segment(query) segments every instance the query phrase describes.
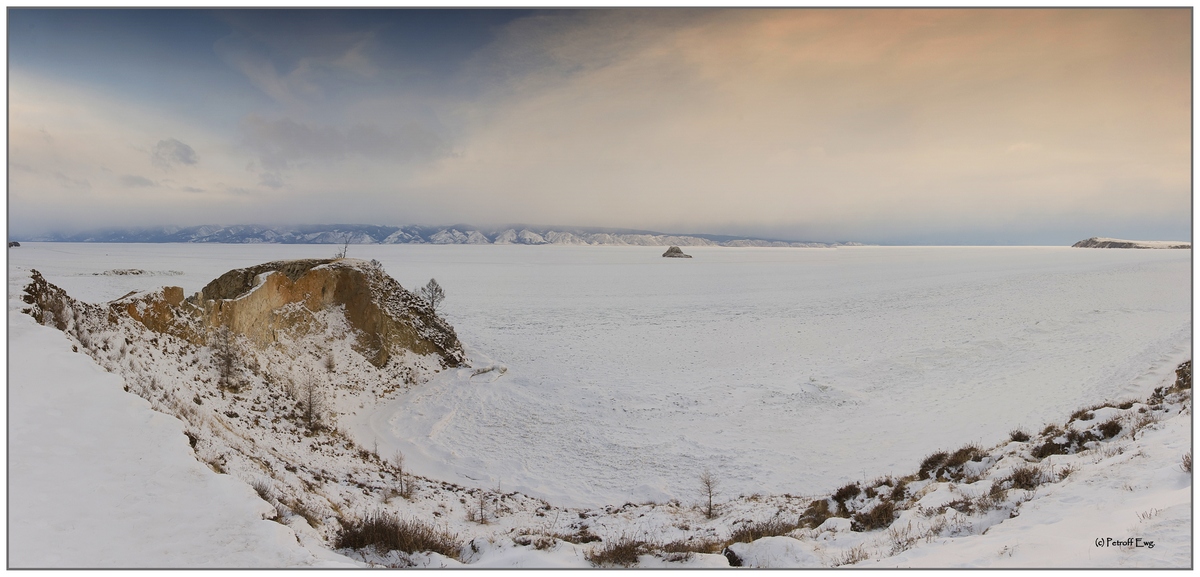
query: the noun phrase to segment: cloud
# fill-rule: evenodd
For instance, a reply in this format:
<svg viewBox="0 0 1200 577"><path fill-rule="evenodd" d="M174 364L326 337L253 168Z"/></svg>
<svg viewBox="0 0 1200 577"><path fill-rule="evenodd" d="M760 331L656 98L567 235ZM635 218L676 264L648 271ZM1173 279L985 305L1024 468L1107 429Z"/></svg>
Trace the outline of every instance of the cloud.
<svg viewBox="0 0 1200 577"><path fill-rule="evenodd" d="M182 191L192 193L201 193L206 191L202 188L193 187L189 186L185 186L181 188Z"/></svg>
<svg viewBox="0 0 1200 577"><path fill-rule="evenodd" d="M156 183L144 177L136 175L122 175L119 180L123 186L131 188L156 186Z"/></svg>
<svg viewBox="0 0 1200 577"><path fill-rule="evenodd" d="M323 33L318 29L308 28L298 34L287 34L288 28L272 32L276 25L248 25L238 22L234 15L235 32L214 42L214 51L221 60L244 76L251 84L276 101L292 109L307 109L311 105L324 102L328 93L337 90L338 84L348 78L360 80L374 76L378 70L367 55L367 49L374 40L374 33L369 31Z"/></svg>
<svg viewBox="0 0 1200 577"><path fill-rule="evenodd" d="M333 164L351 157L357 157L403 164L444 154L446 147L437 135L414 122L386 133L375 127L361 124L354 125L344 130L332 126L303 123L287 118L268 120L253 114L244 120L241 127L245 145L255 153L262 168L274 173L273 182L278 180L280 170L315 164Z"/></svg>
<svg viewBox="0 0 1200 577"><path fill-rule="evenodd" d="M279 189L285 185L279 173L264 172L260 174L259 184L275 189Z"/></svg>
<svg viewBox="0 0 1200 577"><path fill-rule="evenodd" d="M757 10L691 12L674 24L648 14L644 24L625 12L546 14L517 23L481 56L480 70L494 57L507 72L504 82L468 105L469 121L455 147L462 154L443 158L418 181L434 203L463 220L490 218L654 228L773 228L804 237L817 228L841 238L875 236L885 223L889 230L1010 226L1035 213L1049 223L1080 218L1081 205L1110 214L1186 214L1190 187L1190 31L1187 11L1038 10ZM537 66L520 66L522 53L545 60ZM1109 182L1144 182L1137 193Z"/></svg>
<svg viewBox="0 0 1200 577"><path fill-rule="evenodd" d="M151 163L161 168L169 168L176 165L195 165L197 161L197 156L194 150L188 145L173 138L161 140L151 149Z"/></svg>

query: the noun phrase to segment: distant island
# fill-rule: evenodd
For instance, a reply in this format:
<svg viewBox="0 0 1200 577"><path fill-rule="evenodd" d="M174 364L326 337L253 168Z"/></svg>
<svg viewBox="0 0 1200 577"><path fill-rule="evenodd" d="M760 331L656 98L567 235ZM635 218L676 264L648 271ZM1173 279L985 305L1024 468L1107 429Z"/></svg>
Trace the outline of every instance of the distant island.
<svg viewBox="0 0 1200 577"><path fill-rule="evenodd" d="M1191 249L1191 243L1184 241L1146 241L1128 240L1098 237L1094 237L1078 242L1071 246L1077 248L1098 248L1153 249Z"/></svg>
<svg viewBox="0 0 1200 577"><path fill-rule="evenodd" d="M46 242L150 243L181 243L360 244L472 244L672 246L779 247L830 248L840 246L863 246L856 242L803 242L709 234L671 234L649 231L621 229L542 227L518 225L488 230L466 225L435 227L411 225L404 226L336 225L306 225L274 227L255 225L209 225L190 227L162 227L114 229L67 235L55 234L19 239Z"/></svg>

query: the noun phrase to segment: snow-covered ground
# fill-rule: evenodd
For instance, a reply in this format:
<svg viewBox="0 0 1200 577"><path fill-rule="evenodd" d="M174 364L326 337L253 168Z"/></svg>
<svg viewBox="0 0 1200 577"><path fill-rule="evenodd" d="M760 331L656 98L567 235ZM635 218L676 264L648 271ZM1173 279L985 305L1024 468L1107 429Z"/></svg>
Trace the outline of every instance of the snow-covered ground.
<svg viewBox="0 0 1200 577"><path fill-rule="evenodd" d="M416 287L435 276L450 295L442 310L468 349L475 368L449 371L358 418L353 430L360 445L405 451L411 472L460 484L527 493L561 505L596 506L676 498L694 504L698 473L707 466L720 478L725 499L741 493L812 495L854 481L911 473L924 455L972 442L991 447L1017 425L1034 431L1100 399L1143 398L1191 354L1190 253L1181 251L1082 251L1063 248L984 248L692 249L694 260L661 259L659 248L574 247L352 246L352 256L377 259L406 287ZM33 267L76 298L98 302L167 284L182 286L189 294L231 268L285 258L328 257L337 246L81 245L29 243L10 251L10 330L26 321L13 312L14 280ZM1124 496L1124 509L1172 510L1138 523L1177 538L1190 484L1166 476L1186 438L1191 414L1140 439L1172 434L1150 470L1135 461L1122 473L1073 475L1053 490L1054 499L1026 503L1021 516L955 545L963 551L951 556L922 544L883 561L897 566L993 565L995 532L1020 530L1022 518L1043 527L1022 536L1053 540L1045 527L1072 514L1075 503L1100 511ZM507 542L485 547L469 560L487 564L586 564L576 544L538 553ZM735 548L766 565L807 566L813 550L778 537ZM670 515L656 508L628 508L619 515L597 517L594 530L610 538ZM11 378L44 379L42 367L10 340ZM1127 555L1121 564L1091 550L1099 567L1135 563L1179 567L1179 550L1168 546L1169 558ZM1029 545L1011 556L1016 566L1045 565L1049 554ZM1110 491L1117 482L1155 489L1155 504ZM265 553L267 566L313 562L294 551ZM259 519L252 492L243 508L249 521L287 530ZM136 267L152 275L95 274ZM701 554L688 563L719 564L723 560ZM1059 524L1072 537L1088 525ZM10 415L28 402L13 394ZM30 339L39 350L54 350L52 343ZM55 331L27 322L28 331ZM1104 526L1114 537L1124 527Z"/></svg>
<svg viewBox="0 0 1200 577"><path fill-rule="evenodd" d="M149 402L124 391L121 377L105 372L85 355L74 353L62 332L38 324L29 316L16 312L20 305L10 276L8 318L8 494L8 568L124 567L129 568L352 566L356 564L323 548L301 546L292 530L263 518L274 510L255 495L251 487L232 477L214 472L193 458L179 420L151 410Z"/></svg>

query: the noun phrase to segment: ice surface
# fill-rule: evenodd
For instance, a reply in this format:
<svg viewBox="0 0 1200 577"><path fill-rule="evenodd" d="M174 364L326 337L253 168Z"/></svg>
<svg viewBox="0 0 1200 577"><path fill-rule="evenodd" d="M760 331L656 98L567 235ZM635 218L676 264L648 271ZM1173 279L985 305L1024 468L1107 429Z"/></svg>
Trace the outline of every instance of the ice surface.
<svg viewBox="0 0 1200 577"><path fill-rule="evenodd" d="M1190 251L1089 251L1052 247L989 247L787 249L693 248L691 260L661 259L662 247L478 246L351 246L351 257L379 260L405 287L418 287L434 276L448 293L442 309L478 366L506 367L475 376L472 369L451 371L360 418L357 436L379 435L380 450L403 449L413 472L471 485L524 491L562 504L595 505L677 497L694 501L699 471L708 466L722 480L725 493L814 493L854 480L890 473L907 474L927 453L973 441L993 445L1019 424L1031 430L1100 399L1141 397L1191 351ZM189 295L228 269L286 258L328 257L339 247L303 245L78 245L29 243L9 251L10 267L37 268L73 296L97 302L166 284L181 284ZM170 277L92 275L116 268L182 271Z"/></svg>

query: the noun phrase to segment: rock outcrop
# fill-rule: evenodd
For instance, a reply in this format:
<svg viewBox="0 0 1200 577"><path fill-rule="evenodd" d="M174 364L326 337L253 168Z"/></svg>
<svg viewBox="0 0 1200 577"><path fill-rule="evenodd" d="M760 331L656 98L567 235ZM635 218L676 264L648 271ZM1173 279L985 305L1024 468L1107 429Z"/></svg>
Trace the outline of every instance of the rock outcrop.
<svg viewBox="0 0 1200 577"><path fill-rule="evenodd" d="M667 251L663 253L662 257L673 258L692 258L691 255L684 254L678 246L670 246Z"/></svg>
<svg viewBox="0 0 1200 577"><path fill-rule="evenodd" d="M1136 249L1191 249L1191 243L1182 241L1145 241L1127 240L1097 237L1093 237L1088 239L1077 242L1071 247L1078 248L1113 248Z"/></svg>
<svg viewBox="0 0 1200 577"><path fill-rule="evenodd" d="M375 262L355 259L315 259L272 262L230 271L209 283L198 293L185 299L181 287L167 287L144 293L132 293L107 304L107 316L114 322L118 314L135 320L154 332L172 335L199 346L205 344L215 330L224 327L262 349L286 337L296 338L325 329L319 313L338 310L354 333L353 349L377 367L385 366L392 357L407 350L418 355L435 355L443 367L458 366L466 359L453 328L436 314L425 300L404 289ZM65 330L67 316L81 310L93 317L97 306L76 302L35 272L24 299L33 306L29 310L39 321Z"/></svg>

